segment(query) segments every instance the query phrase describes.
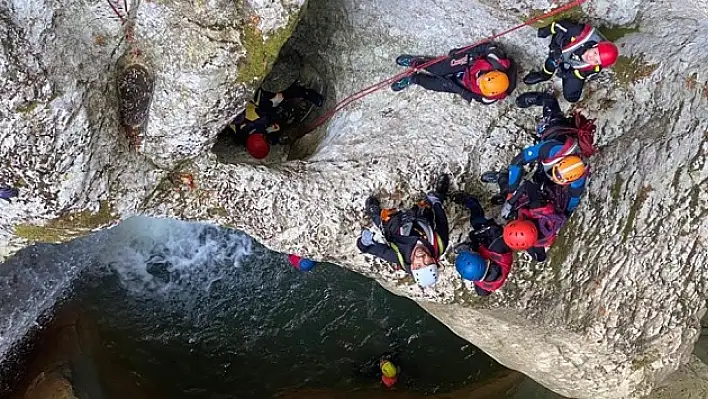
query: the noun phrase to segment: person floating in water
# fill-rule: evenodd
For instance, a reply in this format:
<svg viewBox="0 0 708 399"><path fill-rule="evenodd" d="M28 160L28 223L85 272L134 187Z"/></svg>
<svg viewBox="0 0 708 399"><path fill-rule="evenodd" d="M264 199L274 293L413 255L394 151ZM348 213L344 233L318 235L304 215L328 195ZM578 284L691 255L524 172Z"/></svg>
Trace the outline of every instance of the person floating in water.
<svg viewBox="0 0 708 399"><path fill-rule="evenodd" d="M316 91L294 84L281 92L271 92L259 88L256 92L253 99L246 104L245 110L226 126L222 132L233 137L237 144L244 145L251 156L257 159L263 159L269 154L271 145L282 144L283 139L281 127L275 117L277 108L285 101L295 99L303 99L319 107L323 105L324 97Z"/></svg>
<svg viewBox="0 0 708 399"><path fill-rule="evenodd" d="M392 388L397 383L398 379L398 369L390 358L385 357L380 360L379 366L381 373L381 381L386 388Z"/></svg>
<svg viewBox="0 0 708 399"><path fill-rule="evenodd" d="M364 253L374 255L396 265L412 275L417 283L423 287L433 286L438 280L438 261L447 248L449 240L449 230L447 218L442 204L449 189L449 176L441 175L436 182L435 190L428 193L425 199L408 210L404 211L392 208L382 210L379 200L371 195L366 201L366 213L385 236L387 244L375 242L372 231L368 229L363 230L357 244L360 251Z"/></svg>
<svg viewBox="0 0 708 399"><path fill-rule="evenodd" d="M523 79L526 84L531 85L549 80L555 74L562 78L563 94L564 98L570 102L576 102L580 100L585 82L594 77L604 68L612 66L618 59L619 51L616 45L607 39L592 26L564 19L553 23L538 30L538 37L545 38L552 36L549 46L549 54L544 63L542 70L530 72Z"/></svg>
<svg viewBox="0 0 708 399"><path fill-rule="evenodd" d="M450 50L449 57L395 82L391 86L393 91L403 90L412 84L416 84L428 90L454 93L460 95L469 102L473 100L486 105L491 104L506 97L512 93L516 86L516 67L512 59L508 57L498 44L484 43L467 50L456 49ZM415 67L433 59L432 57L418 56L403 54L396 58L397 65L408 67Z"/></svg>

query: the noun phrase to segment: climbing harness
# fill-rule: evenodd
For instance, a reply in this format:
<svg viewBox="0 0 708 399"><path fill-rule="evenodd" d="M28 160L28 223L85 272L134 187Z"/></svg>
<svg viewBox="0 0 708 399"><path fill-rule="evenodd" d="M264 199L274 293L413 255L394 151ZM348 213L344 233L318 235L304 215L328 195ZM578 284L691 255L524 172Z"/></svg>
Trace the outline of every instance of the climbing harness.
<svg viewBox="0 0 708 399"><path fill-rule="evenodd" d="M448 58L448 55L438 57L393 76L389 78L367 87L347 97L339 102L331 109L326 113L318 118L310 125L305 128L303 135L310 132L325 123L337 113L353 102L358 100L386 87L394 82L411 75L419 70L438 63ZM497 34L492 35L465 47L458 49L453 55L466 51L478 45L509 34L524 27L549 17L577 7L590 0L575 0L567 4L536 17L529 19L522 23Z"/></svg>

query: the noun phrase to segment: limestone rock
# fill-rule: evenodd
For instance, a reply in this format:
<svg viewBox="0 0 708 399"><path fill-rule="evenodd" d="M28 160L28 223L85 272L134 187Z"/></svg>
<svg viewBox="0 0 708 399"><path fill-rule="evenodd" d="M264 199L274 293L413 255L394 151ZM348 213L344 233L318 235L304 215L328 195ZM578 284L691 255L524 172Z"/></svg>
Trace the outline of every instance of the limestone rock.
<svg viewBox="0 0 708 399"><path fill-rule="evenodd" d="M3 240L15 242L14 231L40 233L69 230L72 220L81 220L77 234L136 213L209 221L242 229L277 251L294 252L341 265L374 278L393 292L413 298L453 330L507 366L521 371L562 395L587 398L613 398L644 395L689 359L705 308L708 195L702 187L708 177L706 46L708 42L705 1L592 1L570 14L604 26L620 45L623 56L612 70L588 85L580 109L598 120L600 153L592 159L593 173L586 197L545 264L518 263L503 291L479 300L457 277L448 254L440 283L425 291L380 263L358 253L354 241L365 221L362 216L363 199L372 192L380 196L385 206L409 204L426 191L437 173L449 172L457 185L487 199L493 190L478 183L479 172L504 166L526 144L540 110L517 110L509 100L487 107L414 87L400 93L378 92L340 112L325 126L298 141L292 150L307 157L282 163L218 163L208 147L224 123L242 106L248 86L264 75L273 44L279 44L301 2L245 2L244 10L235 9L232 2L209 1L198 7L169 3L146 3L139 7L136 33L157 72L153 101L142 156L127 151L118 136L109 85L114 46L95 45L98 33L114 44L120 34L116 23L107 23L101 2L87 8L76 3L62 14L36 0L2 11L1 122L4 132L0 149L7 162L1 178L23 183L22 196L0 212ZM289 47L318 68L328 82L331 101L402 71L392 62L399 53L439 54L499 32L551 7L548 0L458 2L451 0L389 1L313 0ZM528 27L499 39L526 72L541 64L547 45ZM453 243L466 232L466 216L460 208L450 207ZM181 187L166 169L194 180L194 188ZM101 209L108 216L99 220L75 212ZM259 58L248 57L254 42L262 46ZM27 227L40 221L51 228L38 231ZM556 81L541 88L559 88Z"/></svg>

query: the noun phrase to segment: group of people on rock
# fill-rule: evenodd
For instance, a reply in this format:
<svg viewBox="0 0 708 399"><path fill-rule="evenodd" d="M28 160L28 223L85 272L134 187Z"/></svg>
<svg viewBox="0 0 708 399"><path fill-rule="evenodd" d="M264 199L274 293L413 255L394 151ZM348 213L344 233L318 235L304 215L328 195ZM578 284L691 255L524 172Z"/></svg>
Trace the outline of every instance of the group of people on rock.
<svg viewBox="0 0 708 399"><path fill-rule="evenodd" d="M471 231L466 239L455 247L455 268L463 279L472 281L478 295L488 295L503 285L511 269L516 251L525 251L537 262L546 261L546 252L579 203L587 182L589 170L587 160L594 152L594 122L577 113L567 116L563 113L556 98L549 93L537 91L519 95L515 102L519 108L542 107L543 113L535 133L535 143L516 155L505 170L485 172L481 177L482 182L498 184L500 192L490 200L495 205L503 205L499 216L508 222L502 224L487 216L479 200L462 191L448 193L451 181L446 174L437 178L434 189L410 209L382 208L377 197L371 196L365 202L365 212L381 234L377 235L370 229L364 229L356 242L360 251L383 259L410 273L420 286L429 287L438 282L439 262L449 245L449 226L443 203L448 199L469 209ZM401 91L414 84L429 90L458 94L469 102L473 100L488 105L510 96L516 87L517 65L498 44L487 42L470 48L452 49L446 59L403 54L395 59L398 65L414 69L414 73L391 84L392 91ZM538 38L550 38L549 54L540 70L528 73L522 80L530 86L551 79L554 74L562 78L563 97L571 104L580 100L585 82L617 61L619 49L592 26L563 19L538 29ZM243 112L225 128L254 158L264 158L272 145L282 140L278 124L270 116L284 100L300 98L320 107L325 99L320 93L294 84L280 94L259 90ZM302 259L298 258L293 264L299 268Z"/></svg>
<svg viewBox="0 0 708 399"><path fill-rule="evenodd" d="M434 188L423 200L406 210L382 208L379 200L373 195L366 200L365 212L384 237L376 239L372 229L364 229L356 242L361 252L379 257L408 272L421 287L430 287L438 281L439 262L449 245L449 226L443 203L448 199L469 209L471 231L463 242L455 246L455 268L462 278L472 282L478 295L485 296L499 289L507 279L514 260L513 252L526 251L536 262L545 262L547 250L554 242L559 232L578 205L587 183L589 170L587 159L594 153L594 123L579 113L566 116L553 95L545 92L528 92L517 96L515 103L519 108L542 107L543 114L535 133L535 143L517 154L506 169L482 173L482 182L498 184L499 192L490 202L502 206L500 216L507 221L504 225L487 216L479 200L462 191L449 193L450 180L447 175L438 176ZM396 61L399 65L410 67L422 66L416 72L393 83L392 90L400 91L415 83L429 90L459 94L468 101L474 100L484 104L491 104L510 95L516 87L516 65L496 43L485 43L468 49L452 50L446 59L430 64L431 57L400 55ZM538 30L538 37L545 38L551 36L550 51L541 71L530 72L522 80L529 85L548 80L555 74L561 76L565 100L575 103L580 99L585 82L618 59L617 46L606 39L592 26L562 19Z"/></svg>

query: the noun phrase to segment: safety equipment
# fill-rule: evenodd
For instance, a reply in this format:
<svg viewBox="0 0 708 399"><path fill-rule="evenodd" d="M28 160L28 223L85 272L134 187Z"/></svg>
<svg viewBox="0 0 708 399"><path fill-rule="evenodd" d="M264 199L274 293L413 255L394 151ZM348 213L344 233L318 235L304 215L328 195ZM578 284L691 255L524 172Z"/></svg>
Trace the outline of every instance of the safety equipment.
<svg viewBox="0 0 708 399"><path fill-rule="evenodd" d="M597 47L601 63L600 65L604 68L610 67L612 65L617 61L619 55L619 51L616 45L609 41L604 41L599 43L598 43Z"/></svg>
<svg viewBox="0 0 708 399"><path fill-rule="evenodd" d="M263 159L268 155L270 150L270 146L265 135L261 133L252 133L248 138L246 144L246 148L249 154L253 157L257 159Z"/></svg>
<svg viewBox="0 0 708 399"><path fill-rule="evenodd" d="M480 76L477 80L478 85L483 95L487 97L493 97L503 93L509 88L509 78L504 72L498 71L491 71Z"/></svg>
<svg viewBox="0 0 708 399"><path fill-rule="evenodd" d="M428 287L433 285L437 282L438 274L438 267L436 263L426 265L422 268L412 270L412 274L415 280L420 286L424 287Z"/></svg>
<svg viewBox="0 0 708 399"><path fill-rule="evenodd" d="M530 249L534 246L538 239L538 231L534 223L528 220L515 220L506 225L503 232L503 240L509 248L515 251L521 251Z"/></svg>
<svg viewBox="0 0 708 399"><path fill-rule="evenodd" d="M396 367L391 361L387 360L382 360L380 363L380 368L383 375L387 378L392 378L396 377L397 373L397 369Z"/></svg>
<svg viewBox="0 0 708 399"><path fill-rule="evenodd" d="M557 184L565 185L580 179L586 174L586 169L583 161L578 155L570 155L563 158L552 167L551 174L551 180Z"/></svg>
<svg viewBox="0 0 708 399"><path fill-rule="evenodd" d="M455 261L455 267L457 271L462 277L464 280L477 281L483 280L487 272L488 266L488 262L480 255L476 253L468 251L464 251L458 255Z"/></svg>

